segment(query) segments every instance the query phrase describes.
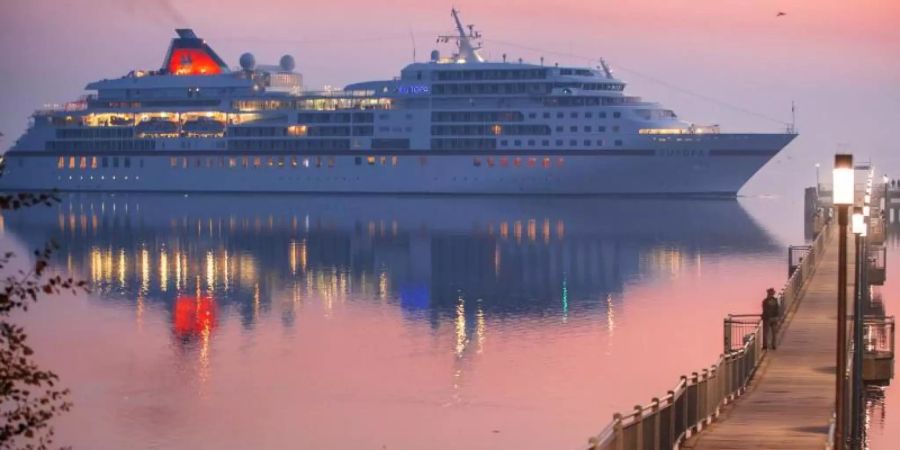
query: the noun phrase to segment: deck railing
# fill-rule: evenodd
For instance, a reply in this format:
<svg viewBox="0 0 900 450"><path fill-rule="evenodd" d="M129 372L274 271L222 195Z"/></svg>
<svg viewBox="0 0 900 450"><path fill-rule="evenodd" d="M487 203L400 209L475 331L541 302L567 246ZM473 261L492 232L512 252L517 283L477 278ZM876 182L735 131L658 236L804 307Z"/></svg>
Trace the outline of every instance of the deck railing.
<svg viewBox="0 0 900 450"><path fill-rule="evenodd" d="M762 325L758 315L740 315L729 315L725 320L724 352L711 367L681 378L674 388L661 397L653 398L648 405L636 405L631 412L614 414L613 419L601 432L589 439L587 450L648 450L671 449L701 430L720 414L722 407L732 402L744 393L751 378L764 356ZM780 311L779 325L794 308L803 288L814 272L819 258L827 243L830 226L826 225L817 236L809 250L793 271L779 296Z"/></svg>

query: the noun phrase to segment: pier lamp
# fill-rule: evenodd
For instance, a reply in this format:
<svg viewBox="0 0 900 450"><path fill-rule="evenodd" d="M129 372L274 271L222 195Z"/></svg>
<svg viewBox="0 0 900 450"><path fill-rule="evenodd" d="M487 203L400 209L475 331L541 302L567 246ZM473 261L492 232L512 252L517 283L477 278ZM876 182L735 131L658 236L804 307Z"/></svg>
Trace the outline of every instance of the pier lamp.
<svg viewBox="0 0 900 450"><path fill-rule="evenodd" d="M866 215L864 211L864 207L854 207L854 209L851 221L851 230L853 234L860 236L866 236L867 227L865 221Z"/></svg>
<svg viewBox="0 0 900 450"><path fill-rule="evenodd" d="M864 406L862 379L863 349L863 319L862 294L866 284L864 272L866 269L865 265L868 260L865 239L867 232L868 205L863 207L854 207L851 222L851 230L855 238L855 271L853 305L853 361L851 401L851 428L850 432L851 440L851 448L860 448L863 426Z"/></svg>
<svg viewBox="0 0 900 450"><path fill-rule="evenodd" d="M837 208L839 229L838 233L839 237L837 303L837 331L835 393L835 441L837 448L843 448L846 438L845 430L846 418L843 383L843 377L846 372L847 340L847 244L848 210L854 201L854 179L853 158L852 154L836 154L834 160L832 198L833 205Z"/></svg>

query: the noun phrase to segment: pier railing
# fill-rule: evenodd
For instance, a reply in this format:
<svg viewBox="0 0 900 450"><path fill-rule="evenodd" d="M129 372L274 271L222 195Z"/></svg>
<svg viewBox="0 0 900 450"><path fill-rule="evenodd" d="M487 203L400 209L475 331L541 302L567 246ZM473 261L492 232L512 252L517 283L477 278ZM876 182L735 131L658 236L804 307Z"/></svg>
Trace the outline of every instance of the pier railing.
<svg viewBox="0 0 900 450"><path fill-rule="evenodd" d="M649 404L635 406L631 412L614 414L613 419L601 432L589 439L587 450L649 450L670 449L682 443L689 437L699 432L720 414L721 410L744 393L751 378L764 356L762 324L758 314L729 315L725 320L724 333L724 351L713 366L689 376L682 376L679 382L663 396L653 398ZM792 272L779 296L780 311L779 325L794 308L803 288L814 272L828 239L830 225L826 224Z"/></svg>

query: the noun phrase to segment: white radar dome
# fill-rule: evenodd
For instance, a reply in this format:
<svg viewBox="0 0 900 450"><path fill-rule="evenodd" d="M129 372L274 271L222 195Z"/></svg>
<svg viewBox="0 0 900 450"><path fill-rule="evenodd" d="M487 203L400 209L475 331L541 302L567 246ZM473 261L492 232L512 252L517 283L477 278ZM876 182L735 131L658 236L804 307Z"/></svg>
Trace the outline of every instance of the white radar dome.
<svg viewBox="0 0 900 450"><path fill-rule="evenodd" d="M254 55L248 52L240 55L239 61L241 68L245 70L253 70L256 64Z"/></svg>
<svg viewBox="0 0 900 450"><path fill-rule="evenodd" d="M294 70L295 66L295 62L294 58L290 55L286 55L282 56L279 63L280 66L283 71L290 72Z"/></svg>

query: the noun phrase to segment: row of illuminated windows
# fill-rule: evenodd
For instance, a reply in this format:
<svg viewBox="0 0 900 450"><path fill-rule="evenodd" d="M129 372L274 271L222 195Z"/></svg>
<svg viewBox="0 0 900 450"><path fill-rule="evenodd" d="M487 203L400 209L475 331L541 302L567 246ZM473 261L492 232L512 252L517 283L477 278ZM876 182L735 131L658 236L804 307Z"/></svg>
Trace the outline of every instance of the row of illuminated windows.
<svg viewBox="0 0 900 450"><path fill-rule="evenodd" d="M581 113L574 111L569 113L569 118L575 119L582 117L586 119L590 119L594 118L594 111L588 111ZM599 111L596 115L597 118L602 119L606 119L608 116L607 112L603 111ZM621 111L615 111L610 115L615 119L621 118ZM555 118L565 118L566 114L561 111L555 113ZM551 112L545 112L542 113L542 118L546 119L551 118ZM537 117L537 112L532 112L528 114L529 118L533 119Z"/></svg>
<svg viewBox="0 0 900 450"><path fill-rule="evenodd" d="M308 157L286 156L250 156L246 155L238 157L208 157L204 158L170 157L170 167L175 168L266 168L283 168L287 167L294 168L302 167L306 168L313 167L320 168L325 167L333 169L336 165L336 158L320 156ZM364 157L358 156L354 158L354 165L363 165L364 161L369 165L385 165L398 166L400 157L395 156L370 156Z"/></svg>
<svg viewBox="0 0 900 450"><path fill-rule="evenodd" d="M588 125L582 127L583 132L588 133L594 132L592 126ZM596 128L596 132L601 133L605 133L607 130L607 126L599 126ZM569 132L578 132L579 130L578 126L573 125L569 127ZM611 131L614 133L618 133L620 130L620 126L616 125L611 127ZM564 126L555 126L555 132L559 133L564 131Z"/></svg>
<svg viewBox="0 0 900 450"><path fill-rule="evenodd" d="M505 147L509 146L511 142L513 146L520 147L524 144L530 147L538 146L537 141L533 139L526 140L528 141L518 140L510 141L508 140L500 140L500 147ZM605 145L607 141L600 139L597 140L585 139L582 142L584 147L595 146L601 147ZM565 140L559 139L553 140L553 145L559 147L565 145ZM579 140L575 139L572 139L568 141L570 147L575 147L579 146ZM551 140L540 140L540 146L547 147L551 145ZM624 143L621 139L617 139L612 142L616 146L620 146Z"/></svg>
<svg viewBox="0 0 900 450"><path fill-rule="evenodd" d="M432 122L492 122L521 121L525 118L522 112L515 111L436 111L432 113ZM599 119L605 119L610 116L616 120L622 117L622 111L615 111L609 114L605 111L590 111L580 112L574 111L567 114L559 110L555 114L548 111L541 112L541 117L545 119L549 119L555 115L555 118L562 119L566 118L575 119L581 118L588 119L592 119L596 116ZM537 118L538 112L528 112L528 118L533 119Z"/></svg>
<svg viewBox="0 0 900 450"><path fill-rule="evenodd" d="M58 156L57 169L85 169L112 168L129 168L132 166L130 157L106 156L99 157L97 156ZM144 167L143 159L139 159L139 167Z"/></svg>
<svg viewBox="0 0 900 450"><path fill-rule="evenodd" d="M444 70L434 72L433 77L439 80L495 80L518 79L543 79L547 77L547 69L513 69L491 70Z"/></svg>
<svg viewBox="0 0 900 450"><path fill-rule="evenodd" d="M499 167L503 168L511 166L517 168L521 167L534 168L540 167L548 169L554 166L554 161L556 167L563 167L565 164L565 159L561 157L554 158L546 157L541 158L533 157L524 158L520 157L473 157L473 166L478 167Z"/></svg>

